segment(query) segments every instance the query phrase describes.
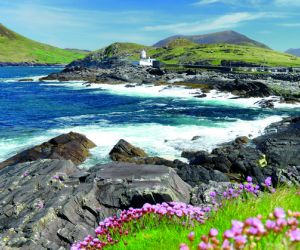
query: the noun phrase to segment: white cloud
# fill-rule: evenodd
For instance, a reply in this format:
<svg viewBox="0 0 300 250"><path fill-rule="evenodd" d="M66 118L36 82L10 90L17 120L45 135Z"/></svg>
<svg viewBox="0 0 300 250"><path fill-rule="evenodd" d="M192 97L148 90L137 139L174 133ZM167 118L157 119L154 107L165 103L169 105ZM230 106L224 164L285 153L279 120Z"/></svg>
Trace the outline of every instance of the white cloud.
<svg viewBox="0 0 300 250"><path fill-rule="evenodd" d="M240 24L247 21L258 19L265 17L267 15L264 13L257 13L239 12L237 13L227 14L219 17L214 20L205 20L197 22L185 23L180 23L164 25L148 26L144 27L144 30L149 31L167 31L173 33L182 34L186 34L206 31L210 31L220 29L228 29L237 27Z"/></svg>

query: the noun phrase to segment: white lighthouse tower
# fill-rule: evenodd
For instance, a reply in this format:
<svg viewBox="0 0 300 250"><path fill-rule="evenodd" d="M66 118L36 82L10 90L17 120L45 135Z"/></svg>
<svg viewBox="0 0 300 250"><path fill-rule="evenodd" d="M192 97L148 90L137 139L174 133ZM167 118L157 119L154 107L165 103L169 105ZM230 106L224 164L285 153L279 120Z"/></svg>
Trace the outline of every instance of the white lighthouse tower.
<svg viewBox="0 0 300 250"><path fill-rule="evenodd" d="M143 49L140 54L140 59L143 60L143 59L147 59L147 54L145 50Z"/></svg>
<svg viewBox="0 0 300 250"><path fill-rule="evenodd" d="M139 64L140 66L157 67L158 69L159 65L159 61L158 61L155 59L149 58L151 57L147 58L147 53L145 49L143 49L140 54L140 59Z"/></svg>

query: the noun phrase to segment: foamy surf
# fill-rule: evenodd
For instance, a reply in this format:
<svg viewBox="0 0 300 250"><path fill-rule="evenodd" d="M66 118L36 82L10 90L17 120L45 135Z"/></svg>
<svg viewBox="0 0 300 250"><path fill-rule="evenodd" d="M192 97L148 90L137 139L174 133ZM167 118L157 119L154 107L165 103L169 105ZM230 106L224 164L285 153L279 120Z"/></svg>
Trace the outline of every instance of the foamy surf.
<svg viewBox="0 0 300 250"><path fill-rule="evenodd" d="M105 91L114 95L118 95L147 98L179 98L183 100L196 100L199 102L204 102L208 104L213 103L217 101L219 105L231 106L236 107L248 107L259 108L258 102L264 100L274 100L274 108L285 108L289 109L296 108L300 107L300 104L289 104L280 102L280 98L275 96L271 96L266 98L255 97L247 98L237 98L239 97L230 93L226 93L215 90L213 90L208 93L206 93L206 97L201 98L195 97L203 92L199 89L190 89L183 86L167 86L163 85L157 86L153 84L139 85L141 84L129 84L135 87L128 87L128 84L91 84L87 85L85 81L72 81L64 82L48 81L42 84L48 86L70 88L74 90L79 90L88 88L93 90L95 94Z"/></svg>
<svg viewBox="0 0 300 250"><path fill-rule="evenodd" d="M171 160L178 159L185 160L181 156L182 151L192 151L203 150L210 151L223 143L233 140L239 136L246 136L255 137L261 135L266 127L274 122L280 121L282 118L278 116L272 116L261 120L245 121L239 120L235 122L225 122L217 127L211 127L190 125L170 126L155 123L149 124L134 124L116 125L104 123L97 125L92 125L53 129L46 131L43 135L32 137L22 138L18 138L7 140L0 140L0 148L2 148L0 155L0 160L3 160L15 153L48 140L55 136L72 131L84 134L90 139L96 143L97 147L91 151L92 155L85 163L83 167L90 167L98 163L110 162L108 155L113 146L121 139L125 139L134 145L142 148L151 156L159 156ZM197 135L198 140L191 140ZM83 119L86 117L78 117L74 119Z"/></svg>

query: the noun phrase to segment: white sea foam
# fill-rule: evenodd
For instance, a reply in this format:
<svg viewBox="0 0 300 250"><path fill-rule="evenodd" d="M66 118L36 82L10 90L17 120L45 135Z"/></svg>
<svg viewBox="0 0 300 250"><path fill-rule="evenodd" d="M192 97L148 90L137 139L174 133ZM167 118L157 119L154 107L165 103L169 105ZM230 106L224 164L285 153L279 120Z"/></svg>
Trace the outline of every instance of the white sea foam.
<svg viewBox="0 0 300 250"><path fill-rule="evenodd" d="M7 83L18 82L21 80L27 79L31 79L27 82L39 82L39 79L48 76L46 75L41 75L39 76L32 76L24 77L20 77L5 79L0 79L1 82ZM24 81L19 82L22 83Z"/></svg>
<svg viewBox="0 0 300 250"><path fill-rule="evenodd" d="M270 124L281 120L282 118L278 116L272 116L267 118L259 120L249 121L226 122L218 127L210 127L190 125L172 126L163 125L154 123L150 124L137 124L117 125L101 123L96 125L92 125L72 127L48 130L44 134L40 136L23 138L23 139L18 138L7 140L0 139L0 160L3 160L9 156L26 148L43 142L55 136L72 131L84 134L90 139L96 143L97 147L92 150L92 157L85 163L84 167L89 167L97 163L107 162L109 153L112 148L120 139L124 139L135 145L145 149L148 154L154 156L159 156L171 160L178 158L180 159L181 152L185 150L205 150L210 151L218 145L234 139L238 136L246 136L251 135L255 137L263 133L264 128ZM193 136L199 136L199 139L192 141Z"/></svg>
<svg viewBox="0 0 300 250"><path fill-rule="evenodd" d="M263 99L269 100L270 99L274 99L274 108L296 108L300 107L300 104L292 104L280 103L279 97L273 96L266 98L253 97L251 98L238 98L234 95L230 93L226 93L213 90L206 94L207 96L203 98L199 98L195 97L197 93L201 93L201 89L189 89L184 87L176 86L156 86L152 84L144 85L138 85L137 83L135 87L126 87L126 84L91 84L87 87L84 81L68 81L70 82L45 83L40 85L60 87L64 87L73 89L77 90L89 88L94 90L94 94L98 94L104 91L117 95L130 96L158 98L167 97L174 98L178 98L182 100L193 100L209 104L213 104L216 102L220 105L230 106L245 107L260 107L257 103Z"/></svg>

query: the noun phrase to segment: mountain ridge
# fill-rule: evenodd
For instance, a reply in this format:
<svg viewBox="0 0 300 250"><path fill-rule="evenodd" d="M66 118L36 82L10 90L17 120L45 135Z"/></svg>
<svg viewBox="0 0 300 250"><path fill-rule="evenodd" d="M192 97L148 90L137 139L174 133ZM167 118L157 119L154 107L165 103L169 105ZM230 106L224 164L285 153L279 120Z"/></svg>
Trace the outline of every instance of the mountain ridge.
<svg viewBox="0 0 300 250"><path fill-rule="evenodd" d="M300 57L300 48L295 48L297 49L292 48L290 49L289 49L284 53L287 53L295 56Z"/></svg>
<svg viewBox="0 0 300 250"><path fill-rule="evenodd" d="M210 33L209 34L195 35L189 35L191 36L183 35L176 35L163 39L153 45L155 47L163 47L167 45L170 41L180 38L184 38L198 44L214 44L223 43L232 44L243 45L254 46L263 48L267 49L271 49L268 46L260 42L254 40L242 34L232 30L226 30L226 31Z"/></svg>

